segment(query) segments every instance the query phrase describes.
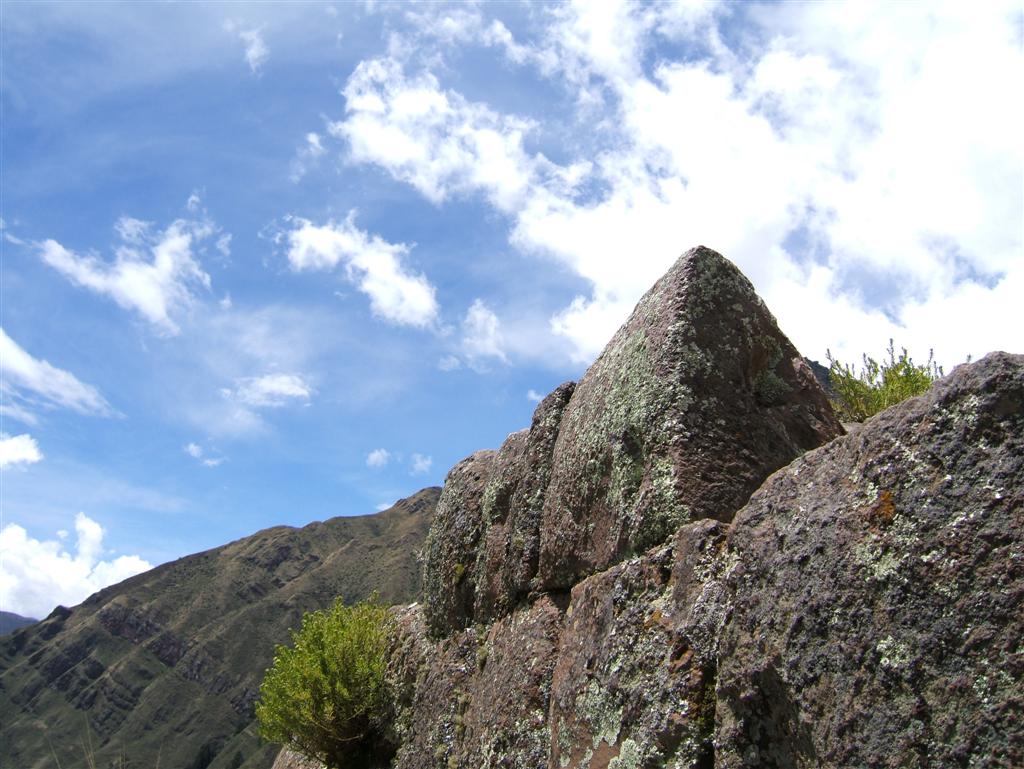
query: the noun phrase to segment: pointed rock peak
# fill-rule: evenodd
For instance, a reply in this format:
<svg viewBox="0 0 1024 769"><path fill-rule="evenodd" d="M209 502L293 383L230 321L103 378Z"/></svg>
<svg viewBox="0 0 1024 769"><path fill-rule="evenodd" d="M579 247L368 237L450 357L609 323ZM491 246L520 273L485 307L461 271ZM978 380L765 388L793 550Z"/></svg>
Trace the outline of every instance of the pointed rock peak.
<svg viewBox="0 0 1024 769"><path fill-rule="evenodd" d="M701 245L685 253L645 296L577 386L563 414L542 518L539 587L560 590L627 555L660 543L687 521L708 518L728 521L766 476L800 454L841 434L842 429L816 379L743 274L723 256Z"/></svg>

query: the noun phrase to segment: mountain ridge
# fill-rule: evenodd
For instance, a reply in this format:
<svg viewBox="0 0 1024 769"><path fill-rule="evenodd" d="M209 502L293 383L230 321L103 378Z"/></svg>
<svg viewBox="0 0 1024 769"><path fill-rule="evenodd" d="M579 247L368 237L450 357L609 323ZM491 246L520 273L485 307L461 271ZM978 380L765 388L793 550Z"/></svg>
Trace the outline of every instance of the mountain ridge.
<svg viewBox="0 0 1024 769"><path fill-rule="evenodd" d="M51 754L67 766L83 762L83 747L92 741L97 765L125 758L129 767L155 767L158 756L165 767L226 766L239 754L246 769L270 765L275 751L259 742L252 720L252 703L276 643L288 641L287 628L298 626L305 612L329 606L337 596L351 602L378 593L382 600L399 603L416 597L421 574L416 559L440 490L429 487L379 513L317 521L302 527L275 526L227 544L169 562L97 592L74 608L59 607L39 624L16 632L0 641L0 765L29 769L50 765Z"/></svg>

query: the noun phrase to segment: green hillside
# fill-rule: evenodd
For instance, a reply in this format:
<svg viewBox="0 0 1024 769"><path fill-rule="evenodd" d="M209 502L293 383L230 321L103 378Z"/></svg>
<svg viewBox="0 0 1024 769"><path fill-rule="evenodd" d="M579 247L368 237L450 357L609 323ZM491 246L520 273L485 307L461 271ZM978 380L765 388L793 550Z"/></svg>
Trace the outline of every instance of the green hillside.
<svg viewBox="0 0 1024 769"><path fill-rule="evenodd" d="M270 767L276 748L261 744L253 722L253 703L275 644L288 641L288 628L297 627L304 612L329 605L337 595L351 602L377 592L384 602L410 602L420 589L417 560L440 490L430 487L376 515L336 518L301 528L273 527L227 545L169 563L97 593L72 610L60 607L42 622L0 639L0 768L11 769L62 767L109 766L143 769L213 769Z"/></svg>

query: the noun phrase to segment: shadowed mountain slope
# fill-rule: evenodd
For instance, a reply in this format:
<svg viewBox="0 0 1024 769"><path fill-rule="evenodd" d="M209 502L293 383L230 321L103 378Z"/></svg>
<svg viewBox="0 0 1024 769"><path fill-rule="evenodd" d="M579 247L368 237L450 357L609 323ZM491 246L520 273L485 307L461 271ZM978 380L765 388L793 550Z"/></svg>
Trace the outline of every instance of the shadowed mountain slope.
<svg viewBox="0 0 1024 769"><path fill-rule="evenodd" d="M19 615L11 612L0 611L0 636L13 632L15 630L34 624L37 620Z"/></svg>
<svg viewBox="0 0 1024 769"><path fill-rule="evenodd" d="M121 767L178 769L270 766L275 751L259 743L251 709L264 671L271 663L275 644L288 641L288 629L298 627L304 612L326 607L338 596L350 603L377 592L383 602L406 603L418 593L420 574L416 560L440 492L430 487L376 515L337 518L300 528L274 527L233 543L166 564L99 592L71 610L60 606L46 620L1 639L0 651L0 766L9 769L86 766L84 751L92 750L97 768L115 761Z"/></svg>

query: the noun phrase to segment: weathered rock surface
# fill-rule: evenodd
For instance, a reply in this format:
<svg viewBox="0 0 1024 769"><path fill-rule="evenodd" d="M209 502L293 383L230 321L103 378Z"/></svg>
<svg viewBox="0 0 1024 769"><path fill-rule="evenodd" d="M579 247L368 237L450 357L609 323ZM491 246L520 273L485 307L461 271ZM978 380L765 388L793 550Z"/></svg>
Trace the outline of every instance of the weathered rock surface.
<svg viewBox="0 0 1024 769"><path fill-rule="evenodd" d="M719 639L718 766L1024 767L1024 434L1024 357L994 353L976 364L959 367L925 395L899 405L866 422L862 429L798 460L770 479L737 516L728 543L738 563L730 579L733 596L730 618Z"/></svg>
<svg viewBox="0 0 1024 769"><path fill-rule="evenodd" d="M539 582L542 589L563 589L633 552L641 552L663 541L683 523L708 517L727 521L770 473L843 432L807 364L780 330L748 280L731 262L710 249L699 247L685 253L642 299L633 313L578 384L562 418L542 519Z"/></svg>
<svg viewBox="0 0 1024 769"><path fill-rule="evenodd" d="M842 437L814 378L735 269L711 251L689 252L648 296L579 386L566 385L540 405L530 430L512 434L498 453L475 455L453 471L450 504L432 531L424 604L403 609L391 672L399 697L397 769L713 769L772 767L1024 767L1024 392L1024 357L998 353L957 369L925 395L898 405ZM470 589L453 590L453 563L473 564Z"/></svg>
<svg viewBox="0 0 1024 769"><path fill-rule="evenodd" d="M477 547L480 537L484 492L498 453L484 449L465 459L449 470L425 547L424 594L428 596L426 618L429 629L437 635L468 626L472 621L477 576L475 569Z"/></svg>
<svg viewBox="0 0 1024 769"><path fill-rule="evenodd" d="M730 561L725 552L726 525L709 519L683 526L671 544L591 577L574 587L553 678L550 717L552 733L550 763L552 767L607 767L614 758L620 766L712 767L717 633L726 616L724 576Z"/></svg>
<svg viewBox="0 0 1024 769"><path fill-rule="evenodd" d="M430 632L437 637L502 617L532 595L562 590L626 557L666 541L683 523L709 517L727 522L768 474L843 431L812 373L739 270L717 252L701 247L688 251L649 292L579 384L565 383L538 405L530 430L511 435L497 454L481 451L456 466L446 484L427 547L424 587L425 614Z"/></svg>
<svg viewBox="0 0 1024 769"><path fill-rule="evenodd" d="M575 383L569 382L562 385L542 400L535 411L529 432L512 434L500 451L496 471L485 491L483 514L484 535L477 557L477 590L474 615L475 621L484 622L506 615L531 592L539 561L541 516L546 492L550 479L553 454L563 413L575 389Z"/></svg>
<svg viewBox="0 0 1024 769"><path fill-rule="evenodd" d="M405 609L393 670L401 695L400 740L395 769L519 767L558 769L729 769L741 767L1015 767L1024 765L1024 447L1024 357L995 353L972 365L960 367L931 390L870 420L859 430L805 455L770 477L729 524L711 519L684 524L668 542L576 583L567 599L560 593L536 597L494 622L431 639L419 605Z"/></svg>

